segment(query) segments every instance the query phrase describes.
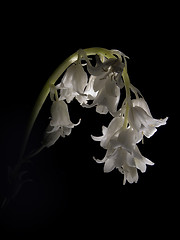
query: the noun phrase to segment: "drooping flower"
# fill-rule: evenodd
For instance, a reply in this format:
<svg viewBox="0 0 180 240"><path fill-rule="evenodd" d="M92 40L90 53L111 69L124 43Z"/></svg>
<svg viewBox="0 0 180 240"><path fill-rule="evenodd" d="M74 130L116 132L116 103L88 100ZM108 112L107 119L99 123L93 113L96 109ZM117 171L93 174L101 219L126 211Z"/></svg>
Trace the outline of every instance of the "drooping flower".
<svg viewBox="0 0 180 240"><path fill-rule="evenodd" d="M61 82L59 85L59 89L61 89L60 95L60 99L62 100L66 100L69 104L74 98L75 97L77 99L80 104L86 102L86 98L84 95L84 91L87 84L88 79L87 74L84 70L81 64L77 61L71 65L67 70L63 77Z"/></svg>
<svg viewBox="0 0 180 240"><path fill-rule="evenodd" d="M63 137L70 135L72 128L80 123L80 119L79 122L77 124L73 124L70 119L68 108L67 104L62 100L56 100L58 101L53 101L51 108L51 120L49 126L47 127L43 142L43 145L47 147L49 147L55 143L61 135Z"/></svg>
<svg viewBox="0 0 180 240"><path fill-rule="evenodd" d="M120 88L123 87L121 75L124 67L124 63L117 58L104 59L104 63L100 60L99 56L96 56L96 65L97 66L93 67L88 59L84 55L84 57L87 62L87 69L88 71L91 75L88 85L87 84L88 91L85 91L85 94L88 94L87 101L89 100L93 100L92 104L83 103L82 106L88 108L92 108L90 107L96 106L96 111L101 114L107 114L109 111L112 115L117 111L117 107L120 99Z"/></svg>
<svg viewBox="0 0 180 240"><path fill-rule="evenodd" d="M95 76L91 75L89 78L89 79L88 83L84 92L85 95L87 100L94 100L96 97L98 93L98 91L95 91L94 88ZM87 104L87 101L86 102Z"/></svg>
<svg viewBox="0 0 180 240"><path fill-rule="evenodd" d="M52 103L51 110L51 115L52 117L50 123L50 127L51 125L54 129L51 131L56 131L56 129L62 127L73 128L73 127L78 124L73 124L70 119L68 108L67 104L64 101L60 100L59 101L55 101Z"/></svg>
<svg viewBox="0 0 180 240"><path fill-rule="evenodd" d="M153 165L153 162L142 155L137 145L143 138L143 136L150 137L157 131L158 126L165 125L168 118L158 120L153 118L147 104L139 90L131 84L127 71L127 67L126 56L118 50L113 50L108 54L100 54L95 56L96 63L94 67L85 52L87 51L79 50L74 62L68 67L60 83L52 88L50 92L50 97L53 102L51 109L51 119L44 138L43 146L49 147L55 143L60 136L64 137L70 134L74 126L78 125L80 121L76 124L72 123L70 119L67 103L70 103L74 98L79 102L81 106L88 108L95 106L98 113L103 114L111 113L113 118L108 127L102 126L102 136L96 137L92 135L92 139L100 142L100 146L106 150L105 156L102 160L94 159L99 163L104 163L104 172L109 172L116 168L124 175L124 184L128 181L129 183L138 182L138 169L142 172L146 172L146 165ZM126 96L119 109L120 95L122 88L125 86ZM131 91L135 94L135 99L132 100ZM84 64L80 63L83 61L87 62ZM58 91L61 94L58 96Z"/></svg>
<svg viewBox="0 0 180 240"><path fill-rule="evenodd" d="M165 125L168 118L168 117L159 120L153 118L149 109L148 105L144 99L145 98L140 98L132 100L132 105L129 112L129 122L132 128L134 128L138 133L140 132L147 137L150 138L157 130L156 128L162 125Z"/></svg>
<svg viewBox="0 0 180 240"><path fill-rule="evenodd" d="M104 172L107 173L111 171L115 168L117 168L124 176L123 184L125 184L126 180L130 183L137 182L138 180L138 173L137 169L138 169L142 172L146 172L146 164L151 165L155 164L149 160L141 155L137 146L136 147L136 151L140 153L138 158L129 153L125 148L119 147L115 149L111 148L108 149L105 156L102 160L95 159L97 163L104 163Z"/></svg>
<svg viewBox="0 0 180 240"><path fill-rule="evenodd" d="M87 104L83 104L84 107L89 108L96 106L96 111L101 114L107 114L108 111L112 114L116 112L117 110L117 106L119 102L120 96L120 90L117 86L114 80L111 80L109 77L103 80L102 79L103 86L102 88L98 90L96 97L94 99L93 103L89 105Z"/></svg>
<svg viewBox="0 0 180 240"><path fill-rule="evenodd" d="M123 128L122 124L124 120L116 116L111 122L107 128L103 128L103 136L99 137L91 137L96 141L101 141L100 145L106 149L107 149L105 157L101 160L95 159L99 163L104 163L104 172L109 172L116 168L124 175L124 179L123 184L125 184L127 179L128 183L138 182L138 175L137 168L142 172L146 172L146 164L153 165L153 162L146 158L140 153L139 149L136 144L138 140L136 138L136 134L132 128Z"/></svg>
<svg viewBox="0 0 180 240"><path fill-rule="evenodd" d="M102 129L102 131L103 135L99 137L93 136L91 134L92 139L95 141L100 141L100 146L104 148L105 149L107 149L109 145L111 138L115 136L119 131L123 125L124 118L122 117L117 117L113 118L111 122L110 122L108 127L103 126Z"/></svg>

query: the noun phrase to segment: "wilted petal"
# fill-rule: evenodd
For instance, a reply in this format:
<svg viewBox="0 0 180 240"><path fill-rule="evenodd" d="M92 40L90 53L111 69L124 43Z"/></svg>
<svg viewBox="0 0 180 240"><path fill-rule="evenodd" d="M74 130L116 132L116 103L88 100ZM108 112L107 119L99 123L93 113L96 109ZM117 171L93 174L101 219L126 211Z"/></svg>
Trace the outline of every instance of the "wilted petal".
<svg viewBox="0 0 180 240"><path fill-rule="evenodd" d="M99 56L97 55L95 56L96 60L96 65L94 68L88 60L87 63L87 69L90 74L94 76L96 76L100 75L104 72L103 67L103 63L101 61Z"/></svg>
<svg viewBox="0 0 180 240"><path fill-rule="evenodd" d="M94 67L91 65L89 61L87 61L87 66L88 72L92 75L97 76L101 75L105 72L107 72L109 67L117 60L113 58L108 59L107 58L105 62L101 62L100 58L97 54L96 56L96 66Z"/></svg>

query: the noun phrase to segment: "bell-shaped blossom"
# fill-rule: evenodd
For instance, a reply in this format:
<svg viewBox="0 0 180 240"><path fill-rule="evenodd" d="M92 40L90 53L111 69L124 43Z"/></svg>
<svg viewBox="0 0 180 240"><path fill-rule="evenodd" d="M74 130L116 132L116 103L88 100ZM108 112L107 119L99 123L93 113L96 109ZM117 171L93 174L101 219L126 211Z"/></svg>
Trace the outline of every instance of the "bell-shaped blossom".
<svg viewBox="0 0 180 240"><path fill-rule="evenodd" d="M50 97L53 102L51 108L51 118L45 134L42 147L50 147L57 141L59 137L64 137L70 135L72 128L80 123L80 121L76 124L72 123L70 119L67 102L68 104L75 98L83 107L90 108L95 106L98 113L103 114L109 113L114 117L107 127L102 126L102 136L92 136L92 140L100 142L100 146L106 150L105 156L102 160L94 159L99 163L104 163L104 172L109 172L116 168L124 175L123 185L127 182L132 183L138 181L138 170L145 173L147 165L153 165L154 163L142 155L137 145L143 139L143 135L149 138L157 131L158 126L165 125L168 118L160 119L154 119L147 104L139 90L130 83L129 77L127 71L127 67L126 56L117 50L111 50L114 57L107 59L105 55L102 57L96 55L96 63L93 67L84 50L79 50L78 54L78 58L66 71L60 83L50 89ZM122 106L117 110L120 99L121 90L125 85L126 97L122 102ZM134 94L136 99L131 100L131 90ZM83 67L86 64L87 74ZM81 61L85 61L85 64L81 64ZM87 73L90 75L89 80Z"/></svg>
<svg viewBox="0 0 180 240"><path fill-rule="evenodd" d="M87 104L83 104L84 107L89 108L96 106L96 111L101 114L107 114L108 110L111 114L113 114L117 111L117 107L119 102L120 96L120 89L116 84L116 83L111 77L107 77L107 78L99 80L98 82L100 83L98 87L93 85L93 89L92 92L97 92L97 94L93 101L93 103L89 105ZM97 82L95 78L94 83L94 84Z"/></svg>
<svg viewBox="0 0 180 240"><path fill-rule="evenodd" d="M94 136L91 136L94 141L100 141L100 146L104 148L105 149L106 149L110 146L109 145L111 138L117 134L123 125L124 118L122 117L116 117L114 118L113 118L108 127L103 126L102 129L102 131L103 135L98 137Z"/></svg>
<svg viewBox="0 0 180 240"><path fill-rule="evenodd" d="M55 130L60 127L65 127L72 128L77 124L73 124L70 119L68 108L67 104L64 101L60 100L59 101L55 101L52 103L51 110L51 117L50 126L54 127L54 131Z"/></svg>
<svg viewBox="0 0 180 240"><path fill-rule="evenodd" d="M67 104L63 101L61 100L57 100L59 101L53 101L51 108L51 120L49 125L47 129L44 137L43 144L44 146L49 147L55 143L61 135L63 137L70 135L72 128L80 123L80 121L76 124L72 123L70 119L68 108Z"/></svg>
<svg viewBox="0 0 180 240"><path fill-rule="evenodd" d="M115 149L111 148L108 149L105 156L102 160L94 159L98 163L104 163L104 172L109 172L116 168L123 174L124 174L124 178L123 183L124 185L126 183L126 179L129 183L137 182L138 180L138 173L137 169L138 169L142 172L146 172L146 163L147 165L151 165L155 164L148 159L142 156L137 146L136 147L136 151L140 153L139 154L138 158L129 153L125 148L119 147Z"/></svg>
<svg viewBox="0 0 180 240"><path fill-rule="evenodd" d="M87 63L87 69L88 71L91 75L89 82L86 89L84 93L87 94L87 102L88 100L92 100L94 101L90 104L83 104L84 107L90 108L94 106L96 106L96 111L101 114L107 114L109 111L113 116L117 110L117 106L119 102L120 98L120 88L123 87L122 79L121 77L124 66L124 63L119 59L113 58L109 59L105 59L103 63L97 55L96 57L96 61L97 59L96 65L97 66L93 67L88 59L86 59Z"/></svg>
<svg viewBox="0 0 180 240"><path fill-rule="evenodd" d="M88 79L87 74L84 70L81 64L77 61L74 63L69 67L64 75L63 79L62 79L60 84L59 85L60 90L61 88L60 99L62 100L66 100L69 104L74 98L74 97L78 100L80 104L86 102L86 98L84 95L84 91L87 84Z"/></svg>
<svg viewBox="0 0 180 240"><path fill-rule="evenodd" d="M120 147L124 149L131 154L136 157L139 157L139 153L136 148L136 144L139 140L137 137L136 132L131 128L123 128L122 126L117 134L110 139L110 144L113 149Z"/></svg>
<svg viewBox="0 0 180 240"><path fill-rule="evenodd" d="M98 91L95 91L94 88L94 84L96 77L92 75L89 77L89 80L85 90L84 93L87 97L86 99L89 100L94 100L98 93Z"/></svg>
<svg viewBox="0 0 180 240"><path fill-rule="evenodd" d="M105 157L101 160L95 159L99 163L104 163L104 172L109 172L116 168L124 175L124 184L126 183L126 179L129 183L138 182L138 173L137 168L142 172L146 172L146 164L153 165L153 162L146 158L142 156L137 146L137 142L139 142L139 138L137 138L137 132L130 127L127 128L123 126L124 120L123 116L120 117L114 117L107 128L103 126L102 129L103 135L99 137L92 136L93 140L100 141L100 146L107 150Z"/></svg>
<svg viewBox="0 0 180 240"><path fill-rule="evenodd" d="M152 136L157 130L156 128L162 125L165 125L168 118L168 117L159 120L153 118L150 112L148 105L144 99L145 98L140 98L132 100L132 105L129 112L129 122L132 128L134 129L138 132L140 132L148 138Z"/></svg>

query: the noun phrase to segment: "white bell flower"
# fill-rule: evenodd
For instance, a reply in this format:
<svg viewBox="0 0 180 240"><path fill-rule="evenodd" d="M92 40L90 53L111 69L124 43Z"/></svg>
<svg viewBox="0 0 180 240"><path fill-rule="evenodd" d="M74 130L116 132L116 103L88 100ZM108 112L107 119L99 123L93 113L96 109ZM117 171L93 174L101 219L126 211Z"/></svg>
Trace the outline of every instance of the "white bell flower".
<svg viewBox="0 0 180 240"><path fill-rule="evenodd" d="M122 117L116 117L114 118L113 118L108 127L103 126L102 129L102 131L103 135L98 137L94 136L91 135L92 139L95 141L100 141L100 146L104 148L105 149L107 149L109 145L110 140L113 136L119 132L119 130L123 125L124 118Z"/></svg>
<svg viewBox="0 0 180 240"><path fill-rule="evenodd" d="M131 154L136 157L139 157L139 153L136 148L136 144L139 140L137 137L136 132L131 128L122 128L124 127L120 128L117 134L110 139L110 144L113 149L120 147L124 149Z"/></svg>
<svg viewBox="0 0 180 240"><path fill-rule="evenodd" d="M128 144L129 145L133 145L132 144L131 140L130 143L127 143L127 146L114 148L112 146L108 148L105 157L101 160L93 158L98 163L104 163L104 172L107 173L111 171L115 168L117 168L123 175L124 173L124 179L123 184L125 184L126 180L130 183L137 182L138 180L138 174L137 169L144 173L146 170L146 164L149 165L153 165L154 163L148 159L141 155L140 151L136 145L134 147L134 152L130 153ZM137 152L136 153L136 154L133 153Z"/></svg>
<svg viewBox="0 0 180 240"><path fill-rule="evenodd" d="M95 67L92 66L89 60L85 57L85 58L87 62L87 68L89 73L91 74L90 81L84 94L88 94L87 100L92 100L94 101L90 105L86 104L81 105L84 107L90 108L94 106L96 106L96 111L101 114L108 114L108 110L113 116L117 110L117 106L119 102L120 98L120 88L123 86L121 77L124 66L124 63L118 59L114 58L110 59L106 59L103 63L97 55L96 58L97 61Z"/></svg>
<svg viewBox="0 0 180 240"><path fill-rule="evenodd" d="M95 106L98 113L103 114L109 113L114 117L107 127L102 126L102 137L91 136L94 141L99 141L101 147L106 150L105 156L102 160L94 159L99 163L104 163L104 172L109 172L116 168L124 175L124 184L128 181L129 183L138 182L138 169L142 172L146 172L146 165L153 165L153 162L146 158L141 154L137 145L143 138L144 135L149 138L157 131L157 127L166 124L168 118L160 119L153 118L149 108L141 93L130 81L127 69L127 56L117 50L110 50L99 48L92 48L84 50L80 49L60 65L57 72L50 77L42 91L36 105L35 104L33 120L36 118L42 106L43 101L45 101L50 85L50 98L53 102L51 108L51 119L48 127L47 127L42 146L36 153L45 147L50 147L57 141L59 137L64 137L70 135L72 128L80 123L80 121L76 124L72 123L70 119L67 103L70 103L74 98L79 102L82 107L90 108ZM124 100L122 100L122 105L119 109L121 91L124 88L126 95ZM54 85L64 71L66 71L59 84L55 86ZM91 63L92 59L87 57L95 55L95 67ZM136 99L132 99L131 92L133 92ZM32 124L29 126L32 128Z"/></svg>
<svg viewBox="0 0 180 240"><path fill-rule="evenodd" d="M105 114L109 111L112 114L116 112L117 110L117 106L119 102L120 96L120 90L117 86L114 80L112 80L109 78L107 78L105 82L104 86L98 93L92 105L92 106L97 105L96 110L98 113Z"/></svg>
<svg viewBox="0 0 180 240"><path fill-rule="evenodd" d="M42 143L43 147L48 147L48 148L53 145L54 145L54 144L59 138L60 137L62 136L63 137L70 135L71 131L71 128L61 127L55 131L52 131L52 127L48 126L45 133L44 138Z"/></svg>
<svg viewBox="0 0 180 240"><path fill-rule="evenodd" d="M86 100L94 100L98 93L98 91L95 91L94 88L94 84L96 77L92 75L89 77L89 81L84 92L84 96L85 95L87 96Z"/></svg>
<svg viewBox="0 0 180 240"><path fill-rule="evenodd" d="M49 147L55 143L61 135L63 137L70 135L72 128L80 124L80 119L79 122L76 124L75 124L71 122L68 110L68 107L67 105L64 101L60 100L56 100L58 101L53 101L51 108L51 120L49 125L46 131L44 138L43 143L44 146Z"/></svg>
<svg viewBox="0 0 180 240"><path fill-rule="evenodd" d="M167 117L163 119L154 119L151 114L149 109L148 105L144 99L145 98L140 98L132 100L132 105L129 112L129 122L132 128L133 128L138 132L140 132L148 138L150 138L157 130L156 128L162 125L165 125L168 118L169 117Z"/></svg>
<svg viewBox="0 0 180 240"><path fill-rule="evenodd" d="M103 126L102 129L103 135L99 137L92 136L93 140L100 141L100 146L107 150L105 157L101 160L95 159L99 163L104 163L104 172L109 172L116 168L124 175L124 184L126 183L126 179L129 183L138 182L138 175L137 168L142 172L146 172L146 164L153 165L153 162L146 158L142 156L136 144L140 140L137 137L136 131L130 127L126 128L123 127L124 119L123 115L120 117L114 117L107 128Z"/></svg>
<svg viewBox="0 0 180 240"><path fill-rule="evenodd" d="M80 104L86 102L86 96L84 96L84 91L86 87L88 79L87 74L84 70L81 64L77 61L71 65L67 70L62 79L61 84L60 82L59 87L61 90L60 99L62 100L66 100L69 104L74 98L75 97L77 99Z"/></svg>
<svg viewBox="0 0 180 240"><path fill-rule="evenodd" d="M52 117L50 122L50 126L54 127L54 129L61 127L65 127L72 128L76 125L72 123L70 119L68 108L67 104L64 101L60 100L59 101L55 101L52 103L51 110L51 115Z"/></svg>
<svg viewBox="0 0 180 240"><path fill-rule="evenodd" d="M112 115L117 111L118 102L119 104L120 94L120 89L116 84L116 82L110 77L105 78L107 79L102 79L98 81L100 82L102 88L98 87L100 88L97 92L97 94L92 104L88 105L89 104L84 104L81 106L88 108L92 108L90 107L96 106L96 111L101 114L107 114L108 110ZM93 88L92 92L96 92L97 89L93 87ZM94 81L94 85L96 81L96 79L95 78Z"/></svg>

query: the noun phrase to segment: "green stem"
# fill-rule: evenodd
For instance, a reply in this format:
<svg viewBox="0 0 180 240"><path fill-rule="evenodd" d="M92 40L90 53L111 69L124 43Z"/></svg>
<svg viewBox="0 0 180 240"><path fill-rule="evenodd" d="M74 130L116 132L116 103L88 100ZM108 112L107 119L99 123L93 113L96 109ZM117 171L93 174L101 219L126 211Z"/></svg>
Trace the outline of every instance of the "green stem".
<svg viewBox="0 0 180 240"><path fill-rule="evenodd" d="M45 84L43 88L38 97L31 114L27 128L25 135L25 137L22 148L20 156L20 159L23 159L24 152L25 152L28 140L32 129L38 115L49 93L50 89L50 85L55 83L67 68L74 62L78 59L78 51L77 51L66 59L63 63L59 65L55 71L54 71ZM105 56L107 58L113 58L115 57L111 51L103 48L86 48L88 49L84 49L84 51L87 55L87 56L91 55L95 55L97 54L101 56Z"/></svg>
<svg viewBox="0 0 180 240"><path fill-rule="evenodd" d="M126 93L126 108L124 121L123 128L127 128L128 123L128 119L130 104L130 98L131 100L130 91L130 81L127 71L127 66L125 63L125 67L123 71L122 76L124 81Z"/></svg>

